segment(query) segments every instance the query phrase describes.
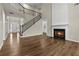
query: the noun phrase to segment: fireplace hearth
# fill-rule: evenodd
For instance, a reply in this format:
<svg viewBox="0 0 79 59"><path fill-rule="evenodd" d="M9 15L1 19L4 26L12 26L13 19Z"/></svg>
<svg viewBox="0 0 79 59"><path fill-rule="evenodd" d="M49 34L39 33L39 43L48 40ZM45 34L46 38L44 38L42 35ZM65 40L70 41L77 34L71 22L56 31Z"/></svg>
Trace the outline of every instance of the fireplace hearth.
<svg viewBox="0 0 79 59"><path fill-rule="evenodd" d="M65 29L54 29L54 38L57 39L61 39L65 40Z"/></svg>

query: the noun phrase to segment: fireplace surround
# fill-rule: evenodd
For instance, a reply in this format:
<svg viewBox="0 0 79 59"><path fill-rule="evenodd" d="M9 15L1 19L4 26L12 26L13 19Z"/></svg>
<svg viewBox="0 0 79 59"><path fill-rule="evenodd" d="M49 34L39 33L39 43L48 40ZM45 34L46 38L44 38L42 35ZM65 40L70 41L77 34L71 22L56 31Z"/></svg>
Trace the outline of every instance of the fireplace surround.
<svg viewBox="0 0 79 59"><path fill-rule="evenodd" d="M54 29L54 38L57 39L61 39L65 40L65 29Z"/></svg>

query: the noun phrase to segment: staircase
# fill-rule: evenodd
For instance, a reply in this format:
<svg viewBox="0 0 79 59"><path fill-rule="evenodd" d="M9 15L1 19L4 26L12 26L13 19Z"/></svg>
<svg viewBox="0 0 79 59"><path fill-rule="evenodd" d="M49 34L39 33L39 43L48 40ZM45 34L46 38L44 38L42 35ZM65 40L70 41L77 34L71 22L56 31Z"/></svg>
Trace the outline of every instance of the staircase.
<svg viewBox="0 0 79 59"><path fill-rule="evenodd" d="M36 11L25 8L20 4L18 4L24 8L24 13L26 13L26 11L31 12L27 14L30 14L34 16L34 17L27 22L23 23L25 24L20 25L20 35L21 35L28 29L32 26L38 21L41 19L41 13L37 12ZM27 17L26 15L25 17Z"/></svg>

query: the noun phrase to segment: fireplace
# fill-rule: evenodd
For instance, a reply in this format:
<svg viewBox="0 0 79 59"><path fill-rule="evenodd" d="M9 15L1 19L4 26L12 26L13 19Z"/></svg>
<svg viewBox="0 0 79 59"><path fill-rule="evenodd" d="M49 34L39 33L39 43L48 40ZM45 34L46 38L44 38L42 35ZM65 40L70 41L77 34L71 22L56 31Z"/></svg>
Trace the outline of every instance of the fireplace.
<svg viewBox="0 0 79 59"><path fill-rule="evenodd" d="M54 38L57 39L61 39L65 40L65 29L54 29Z"/></svg>

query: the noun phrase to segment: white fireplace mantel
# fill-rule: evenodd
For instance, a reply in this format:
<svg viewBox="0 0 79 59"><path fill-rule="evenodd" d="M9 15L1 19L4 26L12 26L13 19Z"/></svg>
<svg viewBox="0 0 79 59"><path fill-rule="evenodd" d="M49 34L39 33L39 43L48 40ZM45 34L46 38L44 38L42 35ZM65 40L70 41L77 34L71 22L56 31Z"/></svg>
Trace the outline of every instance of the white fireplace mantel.
<svg viewBox="0 0 79 59"><path fill-rule="evenodd" d="M52 27L61 26L68 26L70 24L53 24Z"/></svg>
<svg viewBox="0 0 79 59"><path fill-rule="evenodd" d="M55 24L57 25L52 25L52 37L54 37L54 29L65 29L65 36L66 34L65 39L68 39L68 25L70 24Z"/></svg>

